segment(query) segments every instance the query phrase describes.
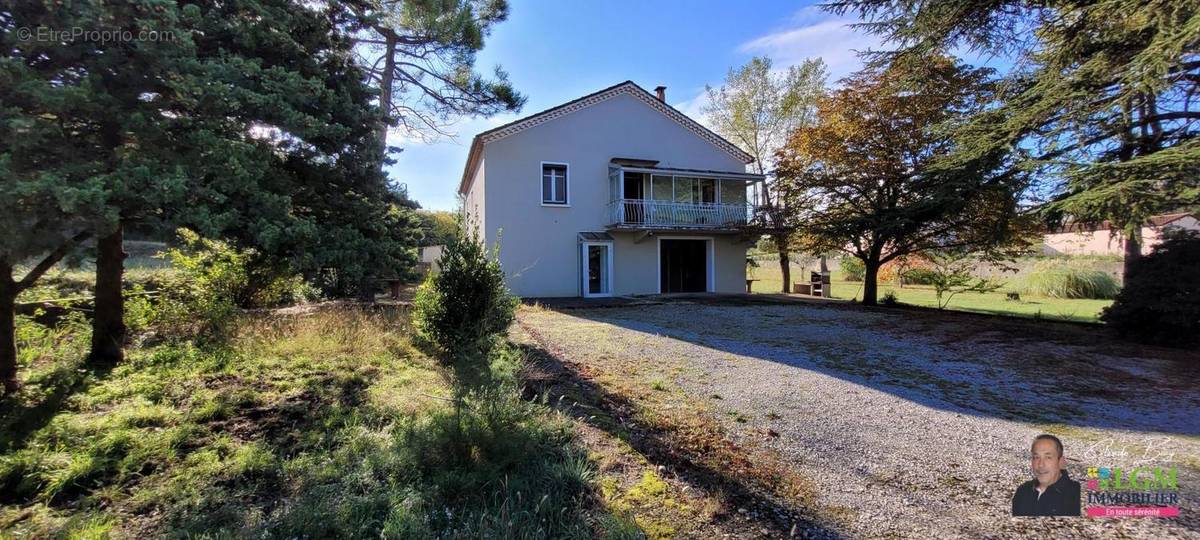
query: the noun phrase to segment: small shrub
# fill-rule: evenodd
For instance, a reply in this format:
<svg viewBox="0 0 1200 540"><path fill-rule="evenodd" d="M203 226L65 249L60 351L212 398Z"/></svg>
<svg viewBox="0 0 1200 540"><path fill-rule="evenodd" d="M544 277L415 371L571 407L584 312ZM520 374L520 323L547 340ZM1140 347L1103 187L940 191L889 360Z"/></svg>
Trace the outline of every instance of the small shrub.
<svg viewBox="0 0 1200 540"><path fill-rule="evenodd" d="M444 367L449 369L458 392L483 385L490 374L489 354L513 319L517 301L509 292L495 251L490 255L479 239L461 232L447 245L439 261L440 272L429 276L419 288L414 302L413 321L418 345L430 351Z"/></svg>
<svg viewBox="0 0 1200 540"><path fill-rule="evenodd" d="M1137 341L1177 346L1190 346L1200 343L1200 271L1200 237L1194 233L1176 232L1167 235L1163 243L1155 247L1154 251L1134 264L1123 288L1112 305L1104 309L1100 318L1114 328L1123 337Z"/></svg>
<svg viewBox="0 0 1200 540"><path fill-rule="evenodd" d="M946 249L926 252L921 255L927 267L923 270L922 277L928 279L935 292L938 309L945 309L955 295L968 292L985 293L999 289L1003 284L973 276L974 263L969 252L956 249Z"/></svg>
<svg viewBox="0 0 1200 540"><path fill-rule="evenodd" d="M1112 276L1102 271L1085 267L1079 264L1061 260L1049 260L1037 263L1032 273L1020 282L1018 292L1029 295L1068 299L1110 299L1115 298L1121 287Z"/></svg>
<svg viewBox="0 0 1200 540"><path fill-rule="evenodd" d="M898 300L894 292L895 291L887 291L883 296L881 300L882 305L887 306L895 306L899 304Z"/></svg>
<svg viewBox="0 0 1200 540"><path fill-rule="evenodd" d="M865 273L865 265L861 260L854 257L846 256L842 256L839 264L843 279L847 281L863 281Z"/></svg>

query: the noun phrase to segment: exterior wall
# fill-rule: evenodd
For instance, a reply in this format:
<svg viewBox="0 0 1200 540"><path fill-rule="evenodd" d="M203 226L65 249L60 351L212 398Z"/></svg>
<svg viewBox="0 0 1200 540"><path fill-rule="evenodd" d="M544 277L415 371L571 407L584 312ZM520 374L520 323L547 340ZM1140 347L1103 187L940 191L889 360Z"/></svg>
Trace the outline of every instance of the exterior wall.
<svg viewBox="0 0 1200 540"><path fill-rule="evenodd" d="M715 292L730 293L744 293L746 288L746 252L748 247L753 244L740 243L737 236L715 237L716 254L715 261Z"/></svg>
<svg viewBox="0 0 1200 540"><path fill-rule="evenodd" d="M501 238L500 259L514 294L522 296L559 297L581 295L581 265L578 232L605 230L610 199L608 173L609 161L615 157L657 160L660 167L668 167L743 172L744 163L629 95L620 94L602 102L485 145L483 153L486 172L484 224L488 245ZM650 237L640 245L618 238L614 245L614 294L651 293L657 292L657 278L646 277L656 272L655 241ZM568 208L541 205L541 162L568 163ZM744 275L744 249L718 247L719 268L732 269L735 263L723 260L732 256ZM467 196L476 190L480 180L478 175ZM720 291L734 279L722 278Z"/></svg>
<svg viewBox="0 0 1200 540"><path fill-rule="evenodd" d="M635 233L613 233L614 241L614 274L613 291L615 295L648 294L658 293L658 244L655 238L647 237L639 243L634 243Z"/></svg>
<svg viewBox="0 0 1200 540"><path fill-rule="evenodd" d="M1109 229L1086 232L1070 232L1050 234L1045 234L1042 252L1049 255L1111 255L1124 256L1124 239L1122 233L1110 234ZM1141 247L1142 254L1147 254L1162 241L1162 229L1155 227L1143 227L1141 233L1143 240ZM1165 228L1175 227L1200 231L1200 222L1191 216L1182 218L1167 224Z"/></svg>
<svg viewBox="0 0 1200 540"><path fill-rule="evenodd" d="M486 207L484 203L485 191L485 161L481 159L470 187L464 197L462 210L464 214L465 222L469 228L473 228L479 238L486 238L485 232L487 229L485 221L486 213Z"/></svg>
<svg viewBox="0 0 1200 540"><path fill-rule="evenodd" d="M712 292L729 293L745 293L745 254L750 244L738 242L739 235L711 235L664 232L659 235L651 235L634 244L637 233L613 233L614 275L613 291L615 295L651 294L660 293L659 238L686 238L709 239L709 250L716 249L712 256L712 274L709 281L713 288Z"/></svg>
<svg viewBox="0 0 1200 540"><path fill-rule="evenodd" d="M427 266L432 272L440 272L440 267L438 260L441 258L445 245L434 245L434 246L419 247L419 262Z"/></svg>

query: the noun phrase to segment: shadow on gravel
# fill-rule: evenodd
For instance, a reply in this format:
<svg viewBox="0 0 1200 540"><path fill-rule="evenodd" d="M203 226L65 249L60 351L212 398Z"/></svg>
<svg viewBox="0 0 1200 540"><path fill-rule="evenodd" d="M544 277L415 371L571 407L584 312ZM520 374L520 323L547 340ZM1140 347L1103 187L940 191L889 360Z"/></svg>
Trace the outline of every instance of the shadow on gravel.
<svg viewBox="0 0 1200 540"><path fill-rule="evenodd" d="M821 373L934 408L974 416L1029 422L1198 436L1200 432L1200 388L1193 382L1200 377L1200 356L1197 352L1141 346L1116 340L1098 326L902 308L869 308L845 302L804 300L774 295L666 295L629 302L588 303L581 298L541 305L557 313L716 350ZM762 306L795 308L794 321L779 325L794 315L773 313L760 320L749 320L732 312L696 320L696 314L652 321L640 315L646 310L684 309L688 306L740 308ZM765 323L778 330L763 329Z"/></svg>
<svg viewBox="0 0 1200 540"><path fill-rule="evenodd" d="M778 485L765 485L738 473L737 469L756 466L743 457L728 451L737 448L727 440L697 445L678 430L635 422L639 405L625 397L608 391L581 372L579 366L563 361L553 353L539 346L517 344L531 365L521 379L524 384L522 395L527 400L545 399L548 405L579 421L583 422L624 441L654 464L664 466L687 484L724 493L731 506L756 511L761 519L757 521L738 520L738 513L728 512L717 515L713 520L722 528L732 530L737 537L757 537L764 534L764 526L771 532L765 536L785 538L790 536L820 539L842 539L844 535L814 519L812 509L785 502L767 492ZM741 458L742 463L723 463L720 468L711 464L715 457ZM538 343L542 341L534 330L526 328Z"/></svg>

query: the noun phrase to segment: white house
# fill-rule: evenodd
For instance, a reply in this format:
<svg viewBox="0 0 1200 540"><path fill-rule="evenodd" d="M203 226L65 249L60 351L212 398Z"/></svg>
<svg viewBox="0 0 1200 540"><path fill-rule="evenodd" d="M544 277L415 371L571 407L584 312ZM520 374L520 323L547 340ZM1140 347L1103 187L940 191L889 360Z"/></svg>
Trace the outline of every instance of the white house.
<svg viewBox="0 0 1200 540"><path fill-rule="evenodd" d="M741 292L745 290L745 251L756 239L745 230L754 209L747 197L748 187L764 178L744 171L753 157L665 103L665 87L656 88L657 96L628 81L474 136L460 186L467 222L489 246L499 241L501 263L513 293L527 297L584 297L681 292Z"/></svg>

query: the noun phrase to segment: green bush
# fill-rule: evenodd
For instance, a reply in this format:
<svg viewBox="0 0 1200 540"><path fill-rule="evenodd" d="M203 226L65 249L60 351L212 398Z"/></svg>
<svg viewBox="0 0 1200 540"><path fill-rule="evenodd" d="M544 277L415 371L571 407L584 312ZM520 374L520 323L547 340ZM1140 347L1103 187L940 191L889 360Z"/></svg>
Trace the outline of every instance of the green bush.
<svg viewBox="0 0 1200 540"><path fill-rule="evenodd" d="M843 279L847 281L863 281L865 274L865 265L861 260L854 257L846 256L842 256L839 264Z"/></svg>
<svg viewBox="0 0 1200 540"><path fill-rule="evenodd" d="M917 268L906 271L903 275L904 285L933 285L938 279L938 272L929 268Z"/></svg>
<svg viewBox="0 0 1200 540"><path fill-rule="evenodd" d="M1193 346L1200 343L1200 271L1200 237L1193 232L1176 232L1167 234L1164 242L1155 247L1154 251L1134 264L1123 288L1112 305L1104 309L1100 318L1111 326L1123 337L1137 341L1177 346Z"/></svg>
<svg viewBox="0 0 1200 540"><path fill-rule="evenodd" d="M509 292L504 282L504 275L497 258L498 251L490 254L479 239L461 232L447 244L439 261L440 272L430 275L419 288L414 303L413 319L418 345L426 349L453 373L455 386L460 390L482 385L489 376L488 355L512 321L517 301Z"/></svg>
<svg viewBox="0 0 1200 540"><path fill-rule="evenodd" d="M1031 274L1018 283L1019 293L1037 296L1068 299L1114 299L1121 288L1118 282L1108 273L1076 263L1060 260L1048 260L1036 263Z"/></svg>
<svg viewBox="0 0 1200 540"><path fill-rule="evenodd" d="M240 308L271 307L312 300L318 297L316 291L299 276L272 266L261 264L256 251L239 249L225 242L203 238L189 230L179 229L182 247L168 250L165 255L177 271L162 286L157 315L165 332L174 333L190 329L209 336L220 337Z"/></svg>

